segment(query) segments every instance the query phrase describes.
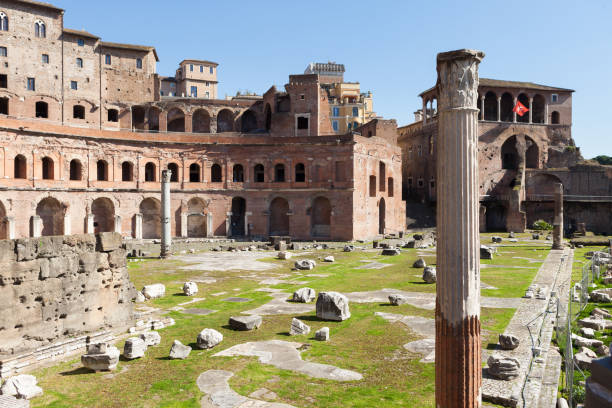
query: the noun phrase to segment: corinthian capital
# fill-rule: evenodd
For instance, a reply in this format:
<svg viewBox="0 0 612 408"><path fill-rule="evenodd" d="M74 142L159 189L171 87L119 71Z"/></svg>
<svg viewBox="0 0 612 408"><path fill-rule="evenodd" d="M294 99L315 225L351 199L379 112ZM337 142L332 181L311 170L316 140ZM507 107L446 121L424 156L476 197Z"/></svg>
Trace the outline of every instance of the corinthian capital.
<svg viewBox="0 0 612 408"><path fill-rule="evenodd" d="M439 99L438 103L440 112L447 109L462 108L477 109L478 81L478 65L484 57L483 51L463 49L441 53L437 54L437 65L438 77L437 84Z"/></svg>

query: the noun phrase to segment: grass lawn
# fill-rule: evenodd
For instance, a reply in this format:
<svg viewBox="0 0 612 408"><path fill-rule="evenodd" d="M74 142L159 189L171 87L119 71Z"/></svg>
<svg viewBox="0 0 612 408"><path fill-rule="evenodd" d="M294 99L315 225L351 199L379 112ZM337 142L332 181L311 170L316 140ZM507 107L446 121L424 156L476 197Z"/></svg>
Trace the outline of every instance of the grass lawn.
<svg viewBox="0 0 612 408"><path fill-rule="evenodd" d="M284 261L268 258L261 260L276 264L275 269L263 272L240 271L218 272L179 269L185 264L177 260L146 260L129 264L130 276L138 290L148 283L165 283L167 296L145 304L166 310L188 300L181 292L183 281L204 276L218 280L210 284L199 283L198 297L206 298L187 307L214 309L215 313L205 316L191 315L169 311L177 324L160 330L162 344L149 348L143 359L121 362L113 373L91 373L83 369L78 359L34 371L45 394L31 401L33 407L200 407L201 394L195 382L199 374L209 369L225 369L235 374L230 381L232 388L243 396L263 387L275 392L280 401L301 407L421 407L434 405L434 364L419 364L421 356L410 353L401 346L419 337L403 324L386 322L374 312L385 312L434 318L434 312L409 305L393 307L378 303L351 304L351 318L343 322L323 322L316 319L314 311L298 316L311 326L311 333L324 326L330 327L330 342L319 342L308 336L287 336L292 315L264 316L261 329L249 332L233 332L226 327L229 317L264 304L271 299L270 294L256 290L265 286L249 275L271 276L308 281L305 285L284 283L270 287L284 289L289 293L300 287L347 292L395 288L408 291L435 292L435 286L421 283L421 270L411 267L421 252L428 264L435 264L435 252L407 249L400 256L384 257L377 251L358 251L347 253L336 250L321 250L303 257L319 260L332 253L337 261L333 263L317 262L318 266L312 271L291 271L294 260ZM271 339L287 340L310 344L302 353L302 359L334 365L361 373L365 377L360 382L342 382L316 379L260 363L253 357L211 357L217 352L239 343ZM501 246L498 257L484 263L496 266L480 270L482 281L497 288L483 290L484 296L521 297L549 250L541 244ZM212 351L194 350L186 360L168 360L167 356L173 340L177 339L186 344L194 343L199 331L207 327L214 328L224 334L224 341ZM483 308L481 312L483 349L495 342L512 317L515 310ZM367 263L361 261L386 263L391 266L380 269L355 269ZM222 300L230 295L252 299L245 303L230 303ZM124 341L119 341L116 346L122 349ZM326 276L305 276L312 273Z"/></svg>

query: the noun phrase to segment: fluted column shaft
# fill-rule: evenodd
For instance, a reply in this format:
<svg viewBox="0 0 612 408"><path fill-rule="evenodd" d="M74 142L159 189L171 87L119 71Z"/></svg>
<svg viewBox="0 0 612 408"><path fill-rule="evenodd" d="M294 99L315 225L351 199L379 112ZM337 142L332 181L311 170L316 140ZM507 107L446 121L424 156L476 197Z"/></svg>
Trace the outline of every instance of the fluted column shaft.
<svg viewBox="0 0 612 408"><path fill-rule="evenodd" d="M438 88L440 112L438 121L439 143L437 153L437 231L438 235L437 256L436 342L436 406L445 408L462 407L481 407L481 363L480 316L479 225L478 155L478 111L477 107L478 65L484 56L483 52L468 50L460 50L437 54Z"/></svg>
<svg viewBox="0 0 612 408"><path fill-rule="evenodd" d="M563 231L563 186L561 183L557 183L555 187L554 202L554 209L553 232L553 242L552 249L562 249Z"/></svg>
<svg viewBox="0 0 612 408"><path fill-rule="evenodd" d="M171 252L171 221L170 223L171 215L170 190L171 170L162 170L161 197L161 244L160 257L165 258L169 257Z"/></svg>

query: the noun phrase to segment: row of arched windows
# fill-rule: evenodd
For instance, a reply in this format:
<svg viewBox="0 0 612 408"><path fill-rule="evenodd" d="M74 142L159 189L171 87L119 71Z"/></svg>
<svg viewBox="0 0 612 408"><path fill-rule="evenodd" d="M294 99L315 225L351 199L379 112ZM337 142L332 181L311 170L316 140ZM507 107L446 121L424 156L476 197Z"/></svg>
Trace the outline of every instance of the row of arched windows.
<svg viewBox="0 0 612 408"><path fill-rule="evenodd" d="M19 153L14 159L14 179L27 179L27 158ZM78 181L83 179L83 167L81 161L77 159L71 159L69 169L69 180ZM47 156L42 159L42 179L49 180L54 180L54 160ZM109 181L108 161L101 159L96 162L96 181ZM134 181L133 163L125 160L121 165L122 182ZM146 162L144 174L145 182L157 182L157 165L152 162ZM188 182L201 182L201 166L195 162L189 165ZM253 168L254 182L261 183L266 181L264 164L257 163ZM245 182L244 167L240 164L234 164L232 172L232 182ZM211 166L211 182L216 183L224 181L221 165L216 163ZM285 164L279 164L274 165L274 182L286 182ZM294 182L305 182L305 167L303 163L297 163L295 167ZM167 167L171 172L171 182L179 182L179 169L177 163L169 163Z"/></svg>
<svg viewBox="0 0 612 408"><path fill-rule="evenodd" d="M36 37L45 38L46 36L46 27L45 23L41 20L37 20L34 24L34 33ZM9 31L9 18L7 14L3 12L0 12L0 31Z"/></svg>
<svg viewBox="0 0 612 408"><path fill-rule="evenodd" d="M515 105L515 99L513 95L508 92L503 93L499 99L496 93L492 91L488 91L484 96L484 103L482 103L482 97L480 94L478 100L479 116L479 120L492 121L513 122L514 118L513 109ZM529 123L531 117L531 123L538 123L542 124L546 123L546 100L544 96L536 93L531 100L531 112L527 113L522 116L516 115L516 121L522 123ZM518 102L522 103L525 107L530 108L530 99L526 94L522 93L515 98ZM558 111L551 112L551 124L559 124L561 119Z"/></svg>

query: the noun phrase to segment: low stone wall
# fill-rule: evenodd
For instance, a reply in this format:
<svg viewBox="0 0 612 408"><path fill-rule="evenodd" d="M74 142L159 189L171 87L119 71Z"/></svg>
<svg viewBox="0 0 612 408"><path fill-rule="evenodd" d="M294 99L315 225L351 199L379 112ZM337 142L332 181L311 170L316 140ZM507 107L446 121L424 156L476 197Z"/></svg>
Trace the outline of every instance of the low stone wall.
<svg viewBox="0 0 612 408"><path fill-rule="evenodd" d="M133 319L133 301L135 290L129 279L126 266L126 252L123 248L120 233L103 233L96 234L40 237L0 241L0 360L22 353L28 352L60 340L74 338L106 328L130 324Z"/></svg>

